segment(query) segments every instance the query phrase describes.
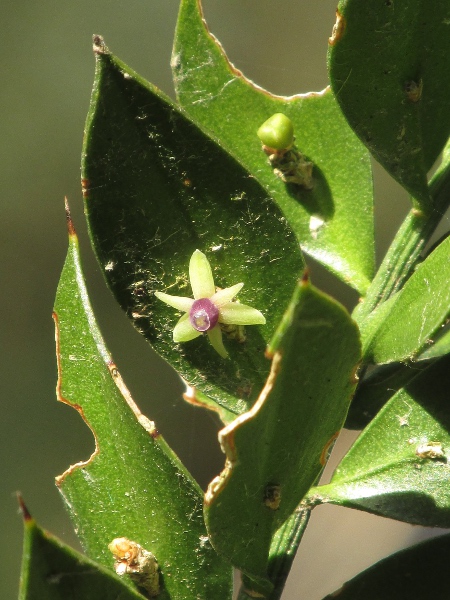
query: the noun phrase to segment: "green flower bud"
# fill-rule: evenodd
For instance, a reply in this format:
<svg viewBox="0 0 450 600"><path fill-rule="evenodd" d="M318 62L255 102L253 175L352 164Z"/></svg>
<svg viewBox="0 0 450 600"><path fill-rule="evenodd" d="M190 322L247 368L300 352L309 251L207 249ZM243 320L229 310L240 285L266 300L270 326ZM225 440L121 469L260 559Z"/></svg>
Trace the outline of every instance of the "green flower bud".
<svg viewBox="0 0 450 600"><path fill-rule="evenodd" d="M292 121L285 115L281 113L275 113L261 125L257 132L257 134L264 146L279 151L289 149L292 145L294 141L294 129Z"/></svg>

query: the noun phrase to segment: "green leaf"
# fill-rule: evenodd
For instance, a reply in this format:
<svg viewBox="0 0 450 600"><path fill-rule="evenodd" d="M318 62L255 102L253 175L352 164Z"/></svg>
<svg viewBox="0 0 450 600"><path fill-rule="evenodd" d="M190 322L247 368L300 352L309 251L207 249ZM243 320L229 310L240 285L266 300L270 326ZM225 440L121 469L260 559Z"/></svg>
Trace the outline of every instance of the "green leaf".
<svg viewBox="0 0 450 600"><path fill-rule="evenodd" d="M424 208L429 207L430 197L427 182L427 174L446 142L450 132L450 112L447 107L450 93L450 80L447 76L450 65L450 7L447 0L410 0L406 2L371 0L340 0L338 7L338 19L330 41L329 66L332 88L341 107L351 126L381 164L418 202Z"/></svg>
<svg viewBox="0 0 450 600"><path fill-rule="evenodd" d="M341 600L439 600L444 600L450 597L450 581L448 575L448 557L450 553L450 534L431 539L396 553L375 564L349 581L339 590L328 596L323 600L331 600L337 598Z"/></svg>
<svg viewBox="0 0 450 600"><path fill-rule="evenodd" d="M210 486L205 498L205 515L209 534L214 547L228 558L232 564L257 581L264 589L271 539L277 529L289 518L321 471L326 461L328 453L342 426L355 385L354 373L360 357L360 349L358 329L344 308L335 301L317 290L305 279L299 283L290 306L269 348L273 358L271 373L259 398L250 411L242 415L219 433L219 438L227 458L225 470Z"/></svg>
<svg viewBox="0 0 450 600"><path fill-rule="evenodd" d="M366 361L376 363L384 363L414 359L417 354L431 343L434 335L444 324L450 312L450 260L450 237L444 240L419 266L401 290L373 312L361 326L363 345L363 354Z"/></svg>
<svg viewBox="0 0 450 600"><path fill-rule="evenodd" d="M366 427L379 411L393 395L420 373L422 369L426 368L429 364L424 361L419 363L391 363L379 366L360 382L357 388L348 413L345 424L345 428L349 429L360 430Z"/></svg>
<svg viewBox="0 0 450 600"><path fill-rule="evenodd" d="M21 501L21 506L24 518L24 547L19 596L19 600L112 600L144 600L144 596L126 585L126 580L122 581L109 570L95 563L69 547L50 534L39 527Z"/></svg>
<svg viewBox="0 0 450 600"><path fill-rule="evenodd" d="M450 332L447 326L445 331L434 340L433 339L433 344L418 356L418 360L426 360L432 358L436 358L444 355L450 353Z"/></svg>
<svg viewBox="0 0 450 600"><path fill-rule="evenodd" d="M110 287L121 305L136 327L162 356L195 388L216 402L220 411L224 409L236 415L246 410L256 398L269 372L270 364L264 357L264 350L280 319L303 266L303 260L295 238L280 211L257 182L232 158L194 124L155 88L109 53L97 38L95 48L97 56L95 84L87 122L82 169L85 189L85 204L93 245ZM192 296L188 280L188 268L191 255L197 249L205 253L211 265L216 285L224 289L243 281L244 285L238 300L260 310L267 320L267 325L246 327L246 343L230 339L223 340L231 359L222 359L203 336L187 343L175 344L171 334L178 318L175 312L154 296L155 290L181 296ZM193 391L194 401L202 402Z"/></svg>
<svg viewBox="0 0 450 600"><path fill-rule="evenodd" d="M274 96L245 78L229 61L221 45L209 32L203 19L200 0L182 0L179 15L172 61L173 73L178 99L187 112L215 134L223 145L231 151L261 184L279 205L294 231L303 250L320 262L351 286L364 293L373 275L374 263L372 190L371 168L368 156L360 142L348 126L330 90L289 97ZM284 113L294 124L297 147L307 160L313 162L313 190L308 190L294 184L286 184L274 174L257 136L257 129L275 113ZM295 69L295 58L291 65Z"/></svg>
<svg viewBox="0 0 450 600"><path fill-rule="evenodd" d="M437 187L437 185L441 179L446 179L448 183L449 176L450 162L450 137L449 137L443 149L442 153L442 157L439 165L433 175L430 181L430 185L434 183ZM444 206L448 207L450 203L450 200L447 199L447 204Z"/></svg>
<svg viewBox="0 0 450 600"><path fill-rule="evenodd" d="M269 551L268 571L268 577L273 587L269 597L274 600L278 600L285 586L287 578L293 563L300 543L308 524L311 512L310 510L296 510L274 534ZM249 596L246 591L254 589L256 582L244 574L242 574L241 581L241 586L236 600L247 600ZM267 582L263 589L268 590Z"/></svg>
<svg viewBox="0 0 450 600"><path fill-rule="evenodd" d="M231 568L217 556L208 542L202 515L202 493L198 486L165 442L153 423L142 414L134 403L103 342L90 306L81 269L76 235L69 219L69 250L59 284L55 305L55 316L59 374L58 399L76 408L94 434L96 446L94 454L86 461L78 463L56 478L83 546L89 557L112 569L114 560L107 546L116 537L127 537L155 555L161 570L161 600L172 598L195 599L202 597L231 597Z"/></svg>
<svg viewBox="0 0 450 600"><path fill-rule="evenodd" d="M277 531L273 536L269 552L268 571L269 577L274 586L275 590L283 590L289 572L295 558L299 545L308 525L311 511L297 509L285 522Z"/></svg>
<svg viewBox="0 0 450 600"><path fill-rule="evenodd" d="M450 455L450 409L448 399L450 385L450 357L446 356L431 365L417 376L391 399L365 429L336 469L330 484L313 488L308 495L308 504L330 503L363 510L386 517L426 526L450 527L450 488L448 484L448 462Z"/></svg>

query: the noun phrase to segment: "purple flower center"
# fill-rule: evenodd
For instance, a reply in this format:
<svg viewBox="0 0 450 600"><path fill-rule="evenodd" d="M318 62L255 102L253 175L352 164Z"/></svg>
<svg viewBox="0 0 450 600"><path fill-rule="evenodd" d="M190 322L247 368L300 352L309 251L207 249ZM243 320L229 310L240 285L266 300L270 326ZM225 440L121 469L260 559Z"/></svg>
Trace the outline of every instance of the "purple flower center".
<svg viewBox="0 0 450 600"><path fill-rule="evenodd" d="M219 316L219 310L215 304L208 298L200 298L202 299L195 300L190 310L189 314L190 322L195 329L202 332L210 330L217 324Z"/></svg>

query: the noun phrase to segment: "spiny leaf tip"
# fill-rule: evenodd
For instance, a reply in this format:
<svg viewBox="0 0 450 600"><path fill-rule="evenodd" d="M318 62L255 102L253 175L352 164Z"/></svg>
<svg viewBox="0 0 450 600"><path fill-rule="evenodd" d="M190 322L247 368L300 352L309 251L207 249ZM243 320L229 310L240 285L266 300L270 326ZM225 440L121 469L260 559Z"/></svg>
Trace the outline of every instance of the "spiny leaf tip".
<svg viewBox="0 0 450 600"><path fill-rule="evenodd" d="M76 236L76 232L71 215L70 209L67 197L65 197L65 208L67 227L69 236Z"/></svg>
<svg viewBox="0 0 450 600"><path fill-rule="evenodd" d="M22 496L20 492L17 492L16 494L22 516L25 522L29 522L33 520L33 519L28 509L25 504Z"/></svg>
<svg viewBox="0 0 450 600"><path fill-rule="evenodd" d="M102 36L94 33L93 38L93 50L95 54L107 54L109 51L106 45Z"/></svg>

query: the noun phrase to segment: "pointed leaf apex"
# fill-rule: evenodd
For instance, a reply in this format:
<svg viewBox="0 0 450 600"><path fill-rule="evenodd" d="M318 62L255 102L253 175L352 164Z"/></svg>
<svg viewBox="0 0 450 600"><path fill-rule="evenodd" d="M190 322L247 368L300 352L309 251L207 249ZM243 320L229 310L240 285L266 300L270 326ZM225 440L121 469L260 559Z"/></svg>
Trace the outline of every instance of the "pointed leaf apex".
<svg viewBox="0 0 450 600"><path fill-rule="evenodd" d="M67 196L66 198L65 196L65 209L67 225L68 232L69 236L73 236L75 237L77 236L76 232L71 215L70 209Z"/></svg>
<svg viewBox="0 0 450 600"><path fill-rule="evenodd" d="M22 495L18 491L17 493L17 498L19 505L20 510L24 521L26 523L30 522L34 520L27 507L24 502Z"/></svg>
<svg viewBox="0 0 450 600"><path fill-rule="evenodd" d="M93 37L93 49L94 53L98 55L101 54L108 54L109 50L106 45L102 36L100 35L94 34Z"/></svg>
<svg viewBox="0 0 450 600"><path fill-rule="evenodd" d="M300 284L303 285L308 285L310 282L310 275L309 270L307 267L304 271L300 280Z"/></svg>

